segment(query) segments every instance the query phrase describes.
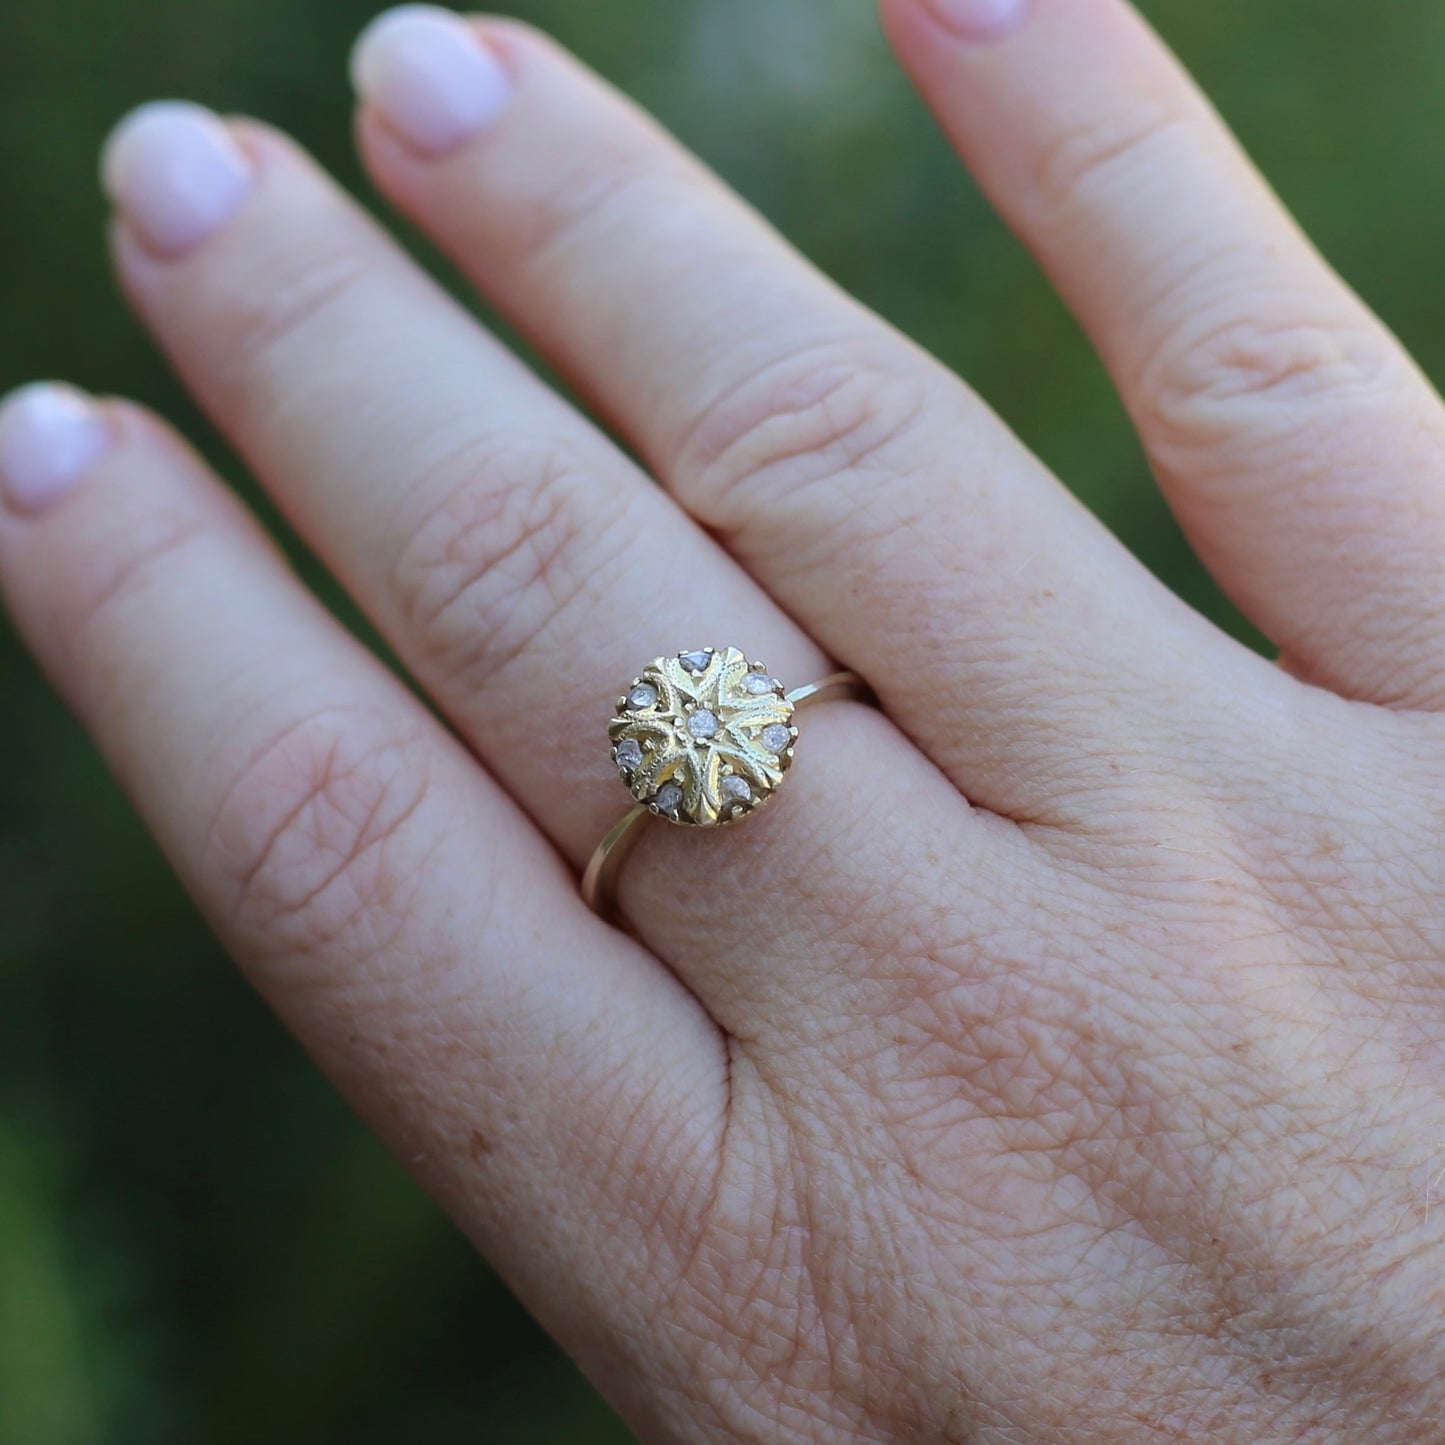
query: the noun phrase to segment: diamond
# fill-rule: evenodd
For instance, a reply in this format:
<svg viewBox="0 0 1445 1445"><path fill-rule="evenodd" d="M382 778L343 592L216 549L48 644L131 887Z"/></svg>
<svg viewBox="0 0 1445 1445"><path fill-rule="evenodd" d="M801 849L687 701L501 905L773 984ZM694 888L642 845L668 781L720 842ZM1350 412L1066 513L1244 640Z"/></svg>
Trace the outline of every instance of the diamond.
<svg viewBox="0 0 1445 1445"><path fill-rule="evenodd" d="M737 775L730 775L722 779L720 790L722 797L728 801L746 801L751 799L752 793L751 787L746 779Z"/></svg>
<svg viewBox="0 0 1445 1445"><path fill-rule="evenodd" d="M703 740L714 737L719 730L719 721L715 713L708 709L700 708L693 712L687 719L687 729L693 738Z"/></svg>
<svg viewBox="0 0 1445 1445"><path fill-rule="evenodd" d="M795 704L784 683L737 647L709 648L665 652L638 670L631 683L621 688L608 745L620 781L637 803L668 822L706 828L742 820L766 805L793 760L797 730L793 725Z"/></svg>
<svg viewBox="0 0 1445 1445"><path fill-rule="evenodd" d="M761 741L768 750L776 754L781 754L792 744L792 732L790 728L782 724L773 724L763 730L761 734Z"/></svg>

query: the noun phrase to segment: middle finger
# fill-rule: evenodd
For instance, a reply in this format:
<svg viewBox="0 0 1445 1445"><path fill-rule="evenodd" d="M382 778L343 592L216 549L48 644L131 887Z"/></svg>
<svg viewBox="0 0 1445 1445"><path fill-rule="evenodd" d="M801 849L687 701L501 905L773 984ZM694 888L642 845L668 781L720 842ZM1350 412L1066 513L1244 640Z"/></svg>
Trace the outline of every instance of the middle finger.
<svg viewBox="0 0 1445 1445"><path fill-rule="evenodd" d="M511 21L468 22L411 5L378 21L358 45L362 148L379 185L439 241L486 294L574 378L673 492L824 645L867 676L895 718L971 799L1016 819L1091 826L1128 808L1153 774L1176 767L1177 750L1159 743L1200 727L1199 680L1207 656L1226 664L1243 654L1165 589L1090 516L960 380L834 286L648 118L544 36ZM409 107L447 60L463 53L500 55L512 79L505 111L458 139Z"/></svg>

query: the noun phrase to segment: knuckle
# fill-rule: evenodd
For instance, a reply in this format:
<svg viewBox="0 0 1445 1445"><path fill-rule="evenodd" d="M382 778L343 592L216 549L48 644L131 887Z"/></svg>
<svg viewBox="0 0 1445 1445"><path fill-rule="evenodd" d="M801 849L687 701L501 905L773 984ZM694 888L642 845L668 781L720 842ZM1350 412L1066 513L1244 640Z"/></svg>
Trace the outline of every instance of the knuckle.
<svg viewBox="0 0 1445 1445"><path fill-rule="evenodd" d="M486 687L514 659L527 652L584 597L603 585L608 565L620 546L627 514L624 500L607 507L598 504L599 487L578 462L557 447L523 438L474 443L436 469L422 491L437 499L422 515L392 565L391 587L405 627L432 674L442 684L474 693Z"/></svg>
<svg viewBox="0 0 1445 1445"><path fill-rule="evenodd" d="M1140 370L1136 385L1140 425L1154 444L1187 448L1220 443L1238 434L1242 421L1252 421L1250 441L1258 443L1260 428L1286 436L1320 424L1322 403L1342 404L1392 392L1404 379L1375 329L1362 321L1313 315L1306 306L1286 312L1277 309L1242 310L1232 297L1223 315L1206 308L1185 308L1189 320L1169 331Z"/></svg>
<svg viewBox="0 0 1445 1445"><path fill-rule="evenodd" d="M126 607L127 601L155 585L167 570L176 567L186 555L214 540L214 529L194 511L159 511L136 518L139 530L128 538L127 548L111 551L102 549L87 577L87 585L73 594L56 615L61 642L73 655L81 652L97 629L104 630L107 619Z"/></svg>
<svg viewBox="0 0 1445 1445"><path fill-rule="evenodd" d="M586 169L570 168L529 198L529 205L517 211L508 249L525 260L528 269L547 275L565 277L573 273L577 248L603 245L612 230L627 238L635 229L638 216L665 217L676 208L676 190L680 171L659 162L655 148L600 138L598 148L588 152Z"/></svg>
<svg viewBox="0 0 1445 1445"><path fill-rule="evenodd" d="M736 531L758 514L756 504L760 491L772 502L806 502L815 488L829 486L845 475L862 472L896 450L911 433L928 403L928 382L915 370L888 357L871 356L869 346L831 343L790 354L751 373L706 410L680 447L676 472L693 510L724 532Z"/></svg>
<svg viewBox="0 0 1445 1445"><path fill-rule="evenodd" d="M249 277L249 283L229 289L215 301L208 328L219 347L225 375L239 382L270 369L270 363L297 338L321 322L329 311L346 303L372 271L365 256L355 246L300 246L292 253L267 249L264 275Z"/></svg>
<svg viewBox="0 0 1445 1445"><path fill-rule="evenodd" d="M395 720L364 711L334 710L312 714L291 724L246 761L217 810L206 852L207 862L230 891L229 927L279 953L305 956L326 947L345 949L350 939L372 951L391 940L408 912L426 849L415 822L431 791L430 755L420 732L399 732Z"/></svg>
<svg viewBox="0 0 1445 1445"><path fill-rule="evenodd" d="M1163 102L1141 102L1133 107L1109 108L1100 119L1065 130L1041 152L1034 175L1048 214L1065 217L1089 202L1095 190L1112 185L1115 176L1156 164L1166 164L1169 149L1192 132L1195 122L1176 107Z"/></svg>

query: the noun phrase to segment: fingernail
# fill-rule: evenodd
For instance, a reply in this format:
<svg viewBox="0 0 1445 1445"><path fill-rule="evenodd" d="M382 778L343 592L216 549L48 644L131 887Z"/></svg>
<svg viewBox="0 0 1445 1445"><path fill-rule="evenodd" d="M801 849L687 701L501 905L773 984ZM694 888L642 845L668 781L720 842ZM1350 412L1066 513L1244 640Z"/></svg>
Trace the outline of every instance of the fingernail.
<svg viewBox="0 0 1445 1445"><path fill-rule="evenodd" d="M350 75L360 97L375 108L402 138L427 157L442 157L482 130L503 110L511 90L511 78L497 57L462 18L450 11L427 5L405 5L377 16L360 35L352 54Z"/></svg>
<svg viewBox="0 0 1445 1445"><path fill-rule="evenodd" d="M94 402L75 388L55 383L35 383L14 391L0 403L0 492L13 511L35 516L53 506L75 486L112 445L112 430Z"/></svg>
<svg viewBox="0 0 1445 1445"><path fill-rule="evenodd" d="M942 24L963 39L980 44L1001 40L1014 33L1027 19L1031 0L924 0Z"/></svg>
<svg viewBox="0 0 1445 1445"><path fill-rule="evenodd" d="M122 119L106 142L102 160L102 183L113 204L151 250L175 257L193 248L225 224L251 189L254 176L251 164L221 119L201 106L185 102L162 101L144 105Z"/></svg>

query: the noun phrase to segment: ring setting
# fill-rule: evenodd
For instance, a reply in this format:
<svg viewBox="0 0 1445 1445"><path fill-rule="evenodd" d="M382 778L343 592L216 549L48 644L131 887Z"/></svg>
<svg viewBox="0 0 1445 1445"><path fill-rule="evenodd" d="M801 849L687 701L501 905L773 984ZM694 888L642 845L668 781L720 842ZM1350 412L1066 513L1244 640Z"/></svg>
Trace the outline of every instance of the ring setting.
<svg viewBox="0 0 1445 1445"><path fill-rule="evenodd" d="M599 842L584 871L580 886L584 902L606 920L635 932L619 912L616 893L619 872L651 817L693 830L730 826L751 816L770 803L793 765L798 732L794 715L803 706L833 695L873 700L859 675L847 670L790 691L761 664L736 647L687 651L653 659L617 699L608 730L613 763L634 804Z"/></svg>
<svg viewBox="0 0 1445 1445"><path fill-rule="evenodd" d="M616 768L636 802L672 824L705 828L731 824L750 816L772 799L790 768L798 732L793 723L795 704L762 663L751 661L739 648L705 648L653 660L619 698L608 730Z"/></svg>

